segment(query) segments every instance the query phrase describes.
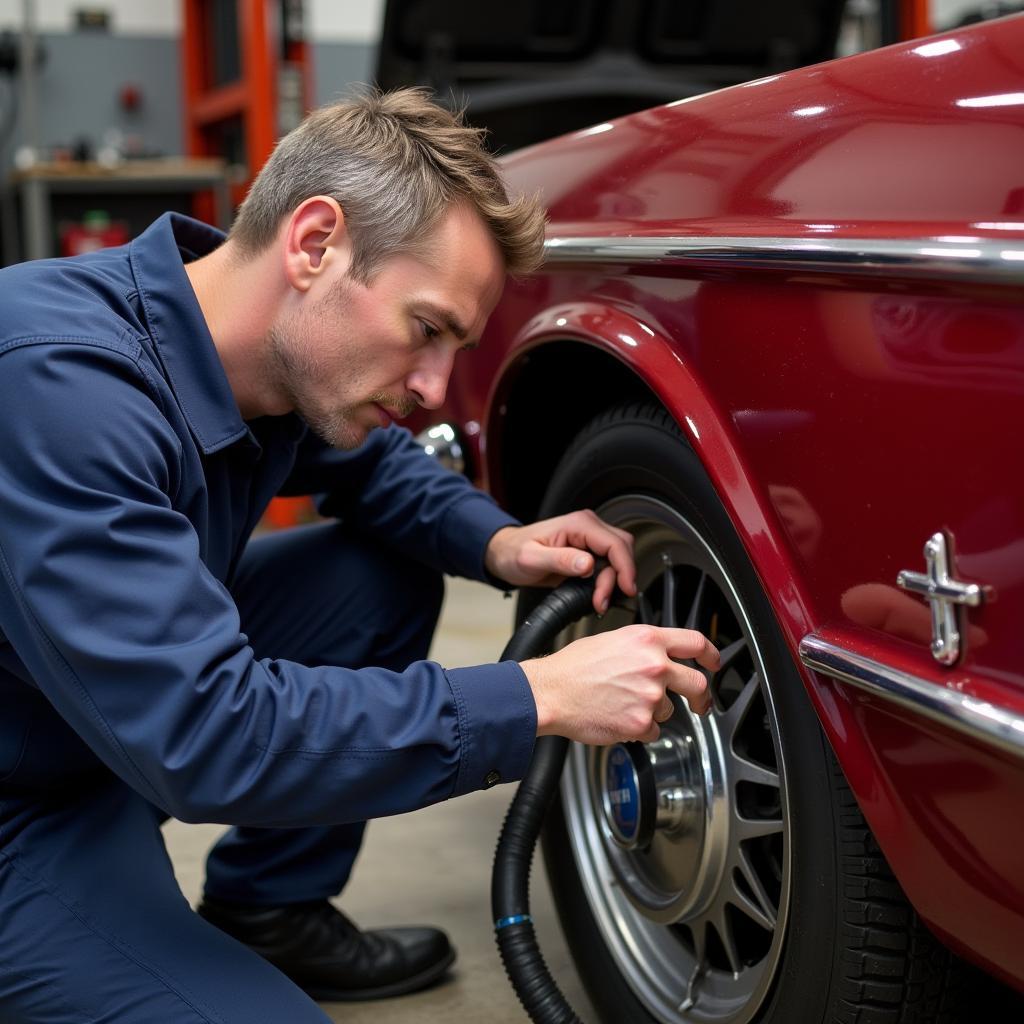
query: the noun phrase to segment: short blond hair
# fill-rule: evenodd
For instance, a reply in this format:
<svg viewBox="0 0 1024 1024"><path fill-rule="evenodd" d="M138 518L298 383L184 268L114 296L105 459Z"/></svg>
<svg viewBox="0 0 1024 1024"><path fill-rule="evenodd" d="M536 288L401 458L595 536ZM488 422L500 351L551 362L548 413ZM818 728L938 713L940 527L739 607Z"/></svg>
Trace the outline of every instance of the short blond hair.
<svg viewBox="0 0 1024 1024"><path fill-rule="evenodd" d="M352 276L367 282L387 257L414 250L454 202L466 202L479 214L501 251L507 272L516 277L534 272L542 262L545 212L537 196L508 196L496 162L483 145L484 132L465 123L462 113L453 113L432 101L426 89L408 88L390 92L372 91L318 109L281 140L254 181L232 227L231 236L243 255L259 253L273 243L283 219L305 200L318 194L333 197L343 210L353 246Z"/></svg>

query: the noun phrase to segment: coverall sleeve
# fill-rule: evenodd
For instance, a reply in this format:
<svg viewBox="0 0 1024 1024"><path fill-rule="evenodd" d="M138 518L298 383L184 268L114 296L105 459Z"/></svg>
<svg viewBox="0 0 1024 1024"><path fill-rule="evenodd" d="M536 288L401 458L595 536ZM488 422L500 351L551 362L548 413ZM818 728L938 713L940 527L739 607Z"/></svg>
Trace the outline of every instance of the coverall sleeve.
<svg viewBox="0 0 1024 1024"><path fill-rule="evenodd" d="M179 819L272 827L335 823L401 812L480 788L493 769L506 781L523 776L537 729L532 694L519 666L511 662L446 672L436 664L419 661L402 674L379 669L312 668L282 660L256 659L243 633L232 597L204 565L193 524L174 507L182 456L181 442L163 416L131 342L113 344L60 342L25 344L0 354L0 625L44 695L103 762L146 798Z"/></svg>
<svg viewBox="0 0 1024 1024"><path fill-rule="evenodd" d="M519 522L499 508L491 499L462 476L451 471L426 454L405 428L393 426L372 431L365 443L353 452L332 449L310 433L302 442L294 470L282 489L283 494L319 494L318 508L323 515L342 519L348 524L445 573L504 586L485 571L484 559L487 543L498 529Z"/></svg>

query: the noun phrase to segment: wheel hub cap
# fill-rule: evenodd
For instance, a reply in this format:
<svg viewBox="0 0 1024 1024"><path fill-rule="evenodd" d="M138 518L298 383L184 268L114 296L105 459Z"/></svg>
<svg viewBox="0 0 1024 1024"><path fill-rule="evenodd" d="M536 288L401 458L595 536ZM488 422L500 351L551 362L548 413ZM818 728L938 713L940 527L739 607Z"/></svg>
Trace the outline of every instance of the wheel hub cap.
<svg viewBox="0 0 1024 1024"><path fill-rule="evenodd" d="M706 802L703 788L700 784L701 768L696 747L691 736L672 731L652 743L620 743L601 751L601 773L604 779L603 810L613 840L625 850L643 850L649 847L657 832L670 836L696 833L702 829Z"/></svg>
<svg viewBox="0 0 1024 1024"><path fill-rule="evenodd" d="M660 739L650 743L621 743L609 748L591 748L588 757L594 803L602 809L605 854L621 892L649 920L668 925L705 909L723 869L727 847L727 824L722 813L724 776L713 729L684 707L677 705L676 715L662 726Z"/></svg>

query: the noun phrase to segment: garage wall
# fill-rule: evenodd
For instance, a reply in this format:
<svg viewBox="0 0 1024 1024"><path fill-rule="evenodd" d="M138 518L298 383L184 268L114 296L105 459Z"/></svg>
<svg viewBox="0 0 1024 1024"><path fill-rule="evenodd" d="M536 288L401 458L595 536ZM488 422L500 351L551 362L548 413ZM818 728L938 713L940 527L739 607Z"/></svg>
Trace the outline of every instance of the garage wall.
<svg viewBox="0 0 1024 1024"><path fill-rule="evenodd" d="M144 150L175 155L184 149L180 109L181 85L178 39L182 28L180 0L109 0L86 3L69 0L35 0L36 24L48 58L39 75L39 143L43 146L70 145L83 136L97 146L111 129L135 136ZM307 28L312 44L314 100L318 104L340 97L352 83L370 82L376 62L376 41L381 25L385 0L306 0ZM0 168L9 167L13 151L24 141L10 81L0 75ZM933 0L936 24L947 24L979 6L983 0ZM110 31L83 31L74 29L75 11L85 6L110 12ZM24 4L19 0L0 0L0 29L18 30L22 24ZM119 89L130 82L139 86L144 100L139 110L130 114L121 110L117 101Z"/></svg>
<svg viewBox="0 0 1024 1024"><path fill-rule="evenodd" d="M166 154L180 154L183 144L179 45L173 37L145 37L96 33L45 33L40 33L40 43L47 56L38 76L38 143L43 147L71 145L78 139L87 138L95 148L111 130L138 137L143 150ZM120 89L127 84L135 84L141 92L141 106L133 112L122 111L118 99ZM17 92L6 79L0 79L0 119L10 116L10 104L17 101ZM16 122L13 137L5 148L22 144L25 140L21 124Z"/></svg>
<svg viewBox="0 0 1024 1024"><path fill-rule="evenodd" d="M97 146L111 129L136 136L145 150L169 155L183 152L180 55L181 6L178 0L109 0L99 3L77 3L72 0L36 0L36 27L47 58L39 73L39 144L44 147L70 145L84 137ZM376 57L376 42L383 13L383 0L316 0L307 3L308 30L312 43L314 100L318 104L339 97L351 83L371 81ZM0 138L0 166L9 167L13 151L26 140L16 111L16 92L8 79L0 75L0 134L8 123L11 129ZM83 7L104 9L110 13L110 31L76 30L75 11ZM0 0L0 30L19 31L24 20L21 0ZM137 112L125 113L117 103L120 87L130 83L139 86L144 100Z"/></svg>
<svg viewBox="0 0 1024 1024"><path fill-rule="evenodd" d="M368 83L372 81L375 69L377 44L383 20L385 0L350 0L340 3L335 0L306 0L308 32L313 44L314 90L317 105L339 98L354 83Z"/></svg>
<svg viewBox="0 0 1024 1024"><path fill-rule="evenodd" d="M166 0L136 0L104 5L112 14L112 31L74 31L72 11L78 4L36 0L36 25L46 58L38 73L38 141L41 146L70 146L82 138L98 147L111 130L138 137L142 150L163 153L181 153L182 143L177 3ZM10 126L1 142L3 166L9 166L12 152L26 141L17 108L18 85L6 76L0 77L0 126ZM0 31L21 32L23 5L15 0L0 1ZM143 100L137 112L124 112L118 102L119 89L129 83L139 87Z"/></svg>

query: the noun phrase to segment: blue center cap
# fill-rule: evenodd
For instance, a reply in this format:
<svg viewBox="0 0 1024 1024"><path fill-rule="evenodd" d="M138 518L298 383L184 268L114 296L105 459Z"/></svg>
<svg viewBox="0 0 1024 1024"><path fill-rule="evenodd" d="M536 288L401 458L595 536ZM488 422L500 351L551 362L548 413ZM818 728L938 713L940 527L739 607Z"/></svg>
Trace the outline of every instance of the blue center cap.
<svg viewBox="0 0 1024 1024"><path fill-rule="evenodd" d="M623 744L617 744L609 750L606 762L605 783L608 810L612 825L624 842L631 842L636 839L639 831L640 808L638 776L632 759Z"/></svg>

